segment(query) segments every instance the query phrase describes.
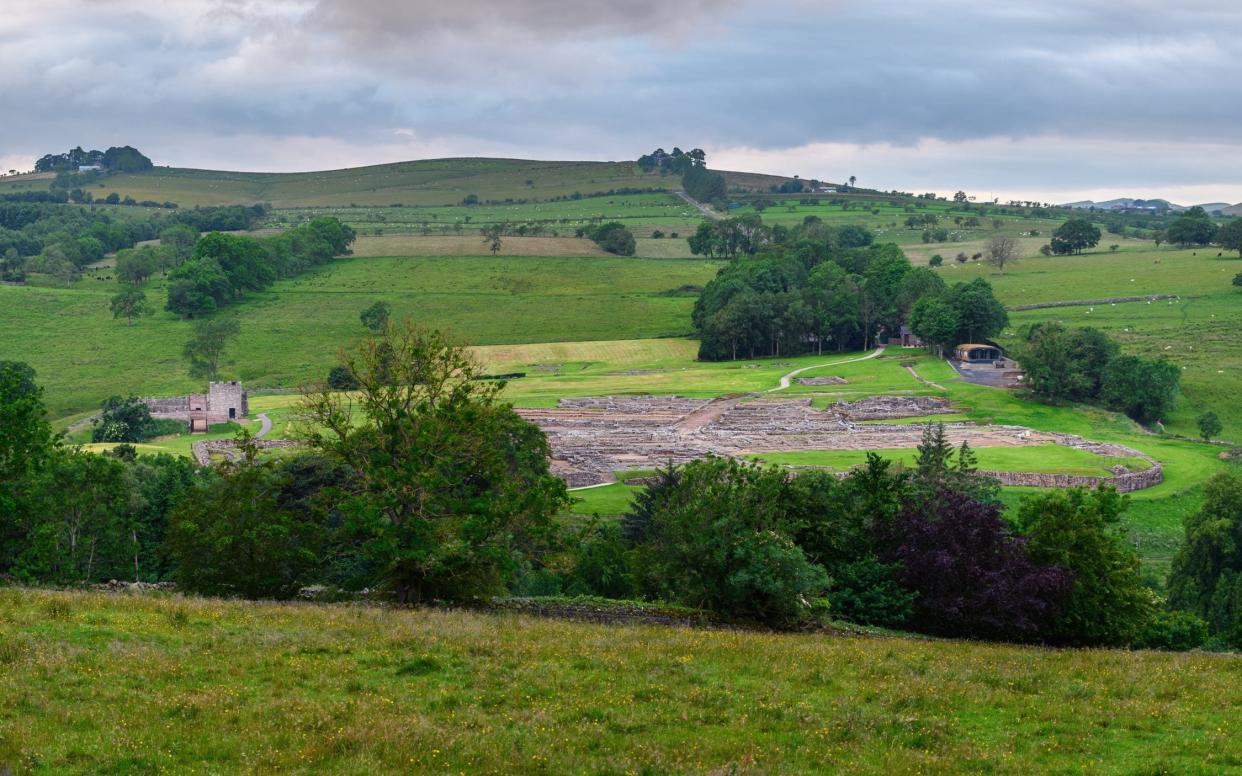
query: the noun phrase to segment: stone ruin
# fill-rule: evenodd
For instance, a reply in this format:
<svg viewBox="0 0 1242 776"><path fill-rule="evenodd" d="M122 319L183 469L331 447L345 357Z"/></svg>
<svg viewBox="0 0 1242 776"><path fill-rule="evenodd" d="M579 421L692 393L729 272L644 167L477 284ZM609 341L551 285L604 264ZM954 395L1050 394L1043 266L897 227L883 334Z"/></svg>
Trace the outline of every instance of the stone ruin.
<svg viewBox="0 0 1242 776"><path fill-rule="evenodd" d="M645 396L622 396L582 399L563 399L556 408L518 409L519 414L542 428L552 448L552 470L573 488L613 482L618 471L684 463L710 454L737 457L758 453L807 450L869 450L916 447L922 439L923 425L866 422L935 415L951 411L949 400L938 397L873 396L853 402L838 402L822 411L811 408L811 400L734 397L715 399ZM1159 464L1140 452L1119 446L1093 443L1078 437L1037 431L1017 426L982 426L969 423L945 423L946 436L954 446L968 440L973 447L1028 446L1052 443L1078 447L1101 455L1142 458L1152 465L1142 472L1118 472L1116 477L1072 477L1065 475L1012 472L987 472L1006 484L1062 487L1110 482L1123 492L1157 484L1163 478Z"/></svg>
<svg viewBox="0 0 1242 776"><path fill-rule="evenodd" d="M248 395L239 381L210 382L206 393L167 398L143 399L153 417L174 419L186 422L191 433L206 433L211 425L220 424L248 417Z"/></svg>

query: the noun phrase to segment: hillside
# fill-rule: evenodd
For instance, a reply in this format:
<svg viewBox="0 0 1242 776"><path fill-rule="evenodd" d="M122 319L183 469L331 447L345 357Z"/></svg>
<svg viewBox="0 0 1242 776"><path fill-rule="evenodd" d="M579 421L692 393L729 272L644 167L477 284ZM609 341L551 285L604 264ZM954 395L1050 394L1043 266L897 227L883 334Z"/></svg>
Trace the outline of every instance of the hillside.
<svg viewBox="0 0 1242 776"><path fill-rule="evenodd" d="M97 198L113 191L136 200L171 201L182 206L269 203L276 207L365 205L454 206L472 193L484 200L547 200L579 194L590 195L616 189L653 188L672 191L680 187L680 177L641 172L632 162L558 161L482 158L448 158L402 162L334 170L290 173L241 172L164 167L141 173L110 175L95 185ZM54 177L48 173L0 178L0 193L46 188ZM725 172L731 187L764 190L789 178L752 173Z"/></svg>
<svg viewBox="0 0 1242 776"><path fill-rule="evenodd" d="M1235 656L1097 650L1067 651L838 633L789 635L657 626L599 625L444 610L398 610L342 605L247 603L186 598L0 589L0 595L0 724L0 771L61 773L532 773L662 774L969 773L1219 774L1242 766L1242 744L1234 711L1242 701L1242 662Z"/></svg>

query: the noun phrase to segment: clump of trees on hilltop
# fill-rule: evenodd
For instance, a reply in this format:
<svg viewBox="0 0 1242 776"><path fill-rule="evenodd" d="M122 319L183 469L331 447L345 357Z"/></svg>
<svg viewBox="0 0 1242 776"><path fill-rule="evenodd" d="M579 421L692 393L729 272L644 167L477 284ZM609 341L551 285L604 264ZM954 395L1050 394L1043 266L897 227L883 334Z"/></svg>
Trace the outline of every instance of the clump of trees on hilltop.
<svg viewBox="0 0 1242 776"><path fill-rule="evenodd" d="M637 161L637 165L645 171L657 170L664 174L670 174L683 175L693 167L705 167L706 154L702 149L696 148L686 152L675 146L670 154L662 148L657 148L654 152L640 156Z"/></svg>
<svg viewBox="0 0 1242 776"><path fill-rule="evenodd" d="M87 151L79 146L60 154L46 154L35 162L35 172L50 172L77 171L80 166L92 166L97 165L110 172L141 172L153 169L153 162L135 148L128 146L110 147L104 151L94 150Z"/></svg>
<svg viewBox="0 0 1242 776"><path fill-rule="evenodd" d="M828 227L812 216L794 229L763 226L758 216L750 215L702 225L690 243L710 255L738 255L706 286L695 305L692 319L700 339L699 358L706 360L747 358L872 347L882 333L894 334L907 320L929 343L945 346L990 338L1007 326L1008 315L983 278L949 287L932 269L912 267L898 246L872 244L872 235L860 226Z"/></svg>

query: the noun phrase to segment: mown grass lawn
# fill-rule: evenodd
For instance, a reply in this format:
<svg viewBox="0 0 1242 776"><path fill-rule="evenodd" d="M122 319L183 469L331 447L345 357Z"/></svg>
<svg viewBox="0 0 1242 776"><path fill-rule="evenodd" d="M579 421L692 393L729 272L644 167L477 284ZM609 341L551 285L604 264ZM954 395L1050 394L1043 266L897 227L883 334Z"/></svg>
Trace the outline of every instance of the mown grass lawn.
<svg viewBox="0 0 1242 776"><path fill-rule="evenodd" d="M903 638L823 634L791 635L644 626L606 626L457 611L410 611L339 605L245 603L181 598L0 589L0 765L18 774L257 773L679 774L964 773L1219 774L1242 768L1242 744L1235 710L1242 702L1242 658L1225 655L1047 649Z"/></svg>

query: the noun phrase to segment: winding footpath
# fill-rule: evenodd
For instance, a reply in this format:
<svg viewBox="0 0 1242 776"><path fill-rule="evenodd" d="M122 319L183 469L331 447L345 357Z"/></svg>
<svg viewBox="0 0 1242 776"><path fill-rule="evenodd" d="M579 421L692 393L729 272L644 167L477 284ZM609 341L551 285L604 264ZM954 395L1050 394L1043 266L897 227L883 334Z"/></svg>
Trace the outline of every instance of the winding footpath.
<svg viewBox="0 0 1242 776"><path fill-rule="evenodd" d="M872 352L864 356L843 360L803 367L790 372L781 377L778 386L767 390L769 393L789 388L794 377L805 372L816 369L832 366L863 361L874 358L882 354L885 350L885 346L879 346Z"/></svg>

